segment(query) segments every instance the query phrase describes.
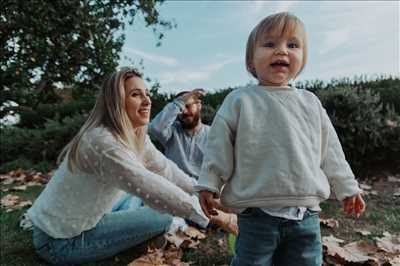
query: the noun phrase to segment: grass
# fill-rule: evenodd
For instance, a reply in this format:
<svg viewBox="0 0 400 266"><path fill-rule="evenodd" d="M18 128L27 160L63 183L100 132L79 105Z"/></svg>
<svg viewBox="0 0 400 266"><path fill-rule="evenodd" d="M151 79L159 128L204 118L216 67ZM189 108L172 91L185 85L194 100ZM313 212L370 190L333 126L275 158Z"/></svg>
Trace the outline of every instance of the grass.
<svg viewBox="0 0 400 266"><path fill-rule="evenodd" d="M393 234L400 234L400 197L393 197L391 193L387 193L387 188L381 186L377 196L366 196L367 209L361 219L357 221L343 213L341 203L334 201L327 201L321 204L322 212L320 217L329 218L333 218L339 221L339 228L333 229L322 227L322 236L333 234L336 237L344 240L348 243L354 241L363 239L372 241L374 237L382 236L383 232L387 231ZM15 266L40 266L49 265L38 257L34 251L30 231L22 231L19 227L19 220L26 209L6 213L3 207L0 211L0 259L0 265ZM213 229L206 239L201 242L198 249L188 249L184 251L183 261L192 262L192 265L220 265L229 264L231 257L226 246L226 234L218 230ZM126 265L132 261L139 255L133 250L128 250L110 259L94 263L83 264L87 266L96 265L109 266ZM20 196L21 200L34 200L44 187L28 187L27 191L17 192L12 192L12 194ZM371 235L367 236L363 236L355 232L355 228L371 231ZM1 198L10 192L0 192ZM1 190L7 186L1 185Z"/></svg>

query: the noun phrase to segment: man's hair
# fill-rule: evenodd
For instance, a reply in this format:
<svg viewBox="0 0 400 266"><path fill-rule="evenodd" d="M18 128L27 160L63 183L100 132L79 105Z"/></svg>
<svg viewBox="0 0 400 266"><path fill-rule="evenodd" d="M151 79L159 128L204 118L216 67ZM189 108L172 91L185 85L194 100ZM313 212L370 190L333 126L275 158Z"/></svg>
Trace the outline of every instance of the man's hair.
<svg viewBox="0 0 400 266"><path fill-rule="evenodd" d="M292 14L288 12L281 12L269 16L265 18L259 23L256 26L251 32L247 41L246 54L245 63L246 61L246 69L253 77L258 78L254 68L252 67L253 63L253 58L256 45L261 41L267 36L272 34L285 35L289 35L299 30L302 31L303 39L303 60L302 65L299 71L296 76L303 70L307 60L307 39L304 24L299 18Z"/></svg>
<svg viewBox="0 0 400 266"><path fill-rule="evenodd" d="M141 77L140 73L134 69L125 67L109 76L104 82L101 90L96 100L95 105L86 121L79 131L59 155L58 162L66 155L68 156L68 166L71 171L73 166L77 166L78 168L82 169L79 157L79 144L85 133L96 127L103 126L107 128L121 144L125 146L134 152L141 158L144 148L144 144L147 128L147 126L133 128L133 127L126 110L125 99L125 81L133 77Z"/></svg>
<svg viewBox="0 0 400 266"><path fill-rule="evenodd" d="M191 92L189 91L181 91L183 92L179 92L176 96L177 97L179 97L185 94L186 93Z"/></svg>

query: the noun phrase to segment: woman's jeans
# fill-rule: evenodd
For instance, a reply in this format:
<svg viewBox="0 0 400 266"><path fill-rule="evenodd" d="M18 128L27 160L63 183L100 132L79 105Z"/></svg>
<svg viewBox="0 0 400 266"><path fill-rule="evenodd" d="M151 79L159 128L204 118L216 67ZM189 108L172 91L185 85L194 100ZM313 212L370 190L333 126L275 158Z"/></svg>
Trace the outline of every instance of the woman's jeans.
<svg viewBox="0 0 400 266"><path fill-rule="evenodd" d="M258 208L248 208L243 213L238 215L239 234L237 238L235 250L235 255L230 266L262 266L267 266L271 265L278 266L320 266L322 263L322 250L319 220L318 213L307 210L304 216L303 220L298 221L275 217L269 215Z"/></svg>
<svg viewBox="0 0 400 266"><path fill-rule="evenodd" d="M53 264L65 265L78 264L91 261L101 260L115 255L120 252L135 246L167 231L172 221L172 216L166 214L162 214L148 207L142 205L142 201L138 197L133 197L128 194L113 207L112 212L105 215L93 229L86 231L75 237L67 239L54 239L38 228L34 226L33 235L33 240L36 251L40 257Z"/></svg>

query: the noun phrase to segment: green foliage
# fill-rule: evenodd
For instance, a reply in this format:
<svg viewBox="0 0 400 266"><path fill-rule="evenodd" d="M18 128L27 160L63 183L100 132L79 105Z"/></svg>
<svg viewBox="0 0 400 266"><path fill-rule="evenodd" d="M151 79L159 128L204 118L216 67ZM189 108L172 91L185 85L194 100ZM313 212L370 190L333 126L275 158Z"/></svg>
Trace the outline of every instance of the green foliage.
<svg viewBox="0 0 400 266"><path fill-rule="evenodd" d="M73 137L78 131L88 116L85 114L77 113L70 117L68 116L60 121L54 120L47 120L43 128L34 128L30 129L15 127L7 127L2 129L1 142L1 155L0 163L2 166L0 171L6 171L13 167L14 169L23 167L24 169L31 168L34 164L36 169L40 170L47 169L54 165L58 155L62 149Z"/></svg>
<svg viewBox="0 0 400 266"><path fill-rule="evenodd" d="M315 80L299 82L296 83L295 86L300 89L306 89L316 93L322 90L329 90L339 88L369 89L375 92L379 92L381 99L382 103L386 106L393 106L396 112L400 114L400 77L390 76L378 76L373 79L366 76L357 76L353 78L349 78L333 79L328 82L324 82L320 80Z"/></svg>
<svg viewBox="0 0 400 266"><path fill-rule="evenodd" d="M370 89L360 89L348 87L320 90L316 92L328 113L340 139L345 153L349 162L358 173L365 173L369 166L385 161L395 162L396 158L400 158L400 130L399 126L400 120L400 116L393 109L383 104L379 93Z"/></svg>
<svg viewBox="0 0 400 266"><path fill-rule="evenodd" d="M25 126L32 125L44 120L34 114L40 104L49 104L60 103L62 99L57 92L59 86L64 89L75 88L84 88L90 90L96 90L104 77L114 71L118 64L119 56L125 37L123 31L126 23L132 24L138 16L143 18L147 27L151 27L156 35L159 44L164 35L161 30L170 29L176 25L170 21L162 20L157 9L163 0L131 0L99 1L93 0L83 1L79 0L51 1L32 0L28 2L21 0L1 0L0 9L1 36L0 65L1 93L0 102L6 102L11 101L17 103L17 107L4 108L0 112L0 118L12 113L17 114L21 113L33 119L31 124L25 122Z"/></svg>
<svg viewBox="0 0 400 266"><path fill-rule="evenodd" d="M315 92L319 97L327 110L336 129L344 149L346 156L356 173L360 174L372 167L378 165L393 167L400 164L399 160L400 156L400 123L399 112L392 105L390 100L400 98L399 80L389 78L389 80L378 80L370 82L371 88L367 86L367 82L357 86L346 86L342 87L330 84L319 87L320 83L308 83ZM62 148L70 141L80 128L94 104L96 94L92 91L79 88L72 90L74 96L67 101L52 104L46 103L40 103L34 111L27 110L21 113L21 122L16 126L2 128L0 153L2 154L0 161L1 167L0 172L21 167L28 168L32 167L46 169L54 165L57 157ZM207 93L203 98L203 108L202 112L203 120L207 124L211 124L214 116L226 96L234 88L228 88L211 93ZM150 90L152 101L152 118L175 96L159 92L159 85L155 84ZM336 81L332 84L353 84L347 80L340 82ZM382 93L387 93L387 101L382 97Z"/></svg>

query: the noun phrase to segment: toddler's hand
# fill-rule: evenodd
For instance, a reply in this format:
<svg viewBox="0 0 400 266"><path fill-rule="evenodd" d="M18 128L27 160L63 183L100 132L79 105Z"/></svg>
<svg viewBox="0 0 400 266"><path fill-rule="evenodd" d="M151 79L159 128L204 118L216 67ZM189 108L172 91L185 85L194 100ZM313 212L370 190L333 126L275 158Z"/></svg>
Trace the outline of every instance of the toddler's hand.
<svg viewBox="0 0 400 266"><path fill-rule="evenodd" d="M366 206L365 202L362 197L361 194L358 194L353 196L345 198L343 201L344 207L344 212L350 215L354 212L357 219L359 218L362 213L363 212L364 212Z"/></svg>
<svg viewBox="0 0 400 266"><path fill-rule="evenodd" d="M201 207L206 216L211 219L212 217L218 215L218 213L216 209L219 209L220 207L218 202L214 197L213 193L209 191L203 190L199 192L199 198Z"/></svg>
<svg viewBox="0 0 400 266"><path fill-rule="evenodd" d="M227 213L226 213L222 211L218 211L217 210L218 214L217 216L213 216L210 220L210 222L215 224L219 226L226 231L235 235L238 235L237 214Z"/></svg>

